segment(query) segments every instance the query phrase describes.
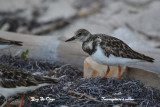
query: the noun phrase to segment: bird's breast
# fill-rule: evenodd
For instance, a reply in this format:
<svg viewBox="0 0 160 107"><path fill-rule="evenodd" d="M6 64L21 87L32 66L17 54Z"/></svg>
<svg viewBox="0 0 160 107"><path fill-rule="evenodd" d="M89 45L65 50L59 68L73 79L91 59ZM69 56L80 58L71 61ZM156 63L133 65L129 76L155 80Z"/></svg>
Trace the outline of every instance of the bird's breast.
<svg viewBox="0 0 160 107"><path fill-rule="evenodd" d="M89 41L84 43L83 43L82 47L83 51L84 51L90 55L95 51L93 45L93 41Z"/></svg>

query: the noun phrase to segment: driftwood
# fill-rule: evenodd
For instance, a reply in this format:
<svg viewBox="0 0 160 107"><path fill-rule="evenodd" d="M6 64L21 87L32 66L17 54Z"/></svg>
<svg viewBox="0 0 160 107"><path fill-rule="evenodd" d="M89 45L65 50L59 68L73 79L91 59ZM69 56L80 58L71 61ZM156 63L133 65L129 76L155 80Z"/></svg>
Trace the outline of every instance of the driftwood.
<svg viewBox="0 0 160 107"><path fill-rule="evenodd" d="M23 42L23 46L21 47L14 46L8 49L5 49L1 50L1 54L10 54L14 56L18 55L20 56L23 51L29 50L28 58L38 59L51 61L52 62L58 61L63 62L67 64L71 64L78 67L81 70L83 70L83 66L84 60L88 55L83 52L80 45L75 42L69 43L65 43L64 41L66 38L57 39L59 38L55 36L37 36L18 34L14 33L4 32L1 31L0 33L0 37L2 37L6 39L22 41ZM156 59L154 63L143 63L145 62L138 63L131 65L128 66L127 74L126 74L129 78L141 80L148 85L155 87L159 87L160 90L160 88L158 84L160 80L157 74L160 74L160 70L159 72L160 66L158 65L160 65L159 61L160 59L160 55L159 57L160 50L151 48L150 47L149 51L147 47L142 49L143 48L135 48L136 45L132 45L135 50L145 54ZM148 76L148 78L144 77L147 76ZM147 80L150 79L151 81ZM141 75L146 75L144 76L143 76ZM136 41L138 40L133 40Z"/></svg>
<svg viewBox="0 0 160 107"><path fill-rule="evenodd" d="M70 90L69 89L68 94L75 94L81 97L78 98L86 97L97 102L101 102L95 98L91 96L86 94L87 93L81 93Z"/></svg>

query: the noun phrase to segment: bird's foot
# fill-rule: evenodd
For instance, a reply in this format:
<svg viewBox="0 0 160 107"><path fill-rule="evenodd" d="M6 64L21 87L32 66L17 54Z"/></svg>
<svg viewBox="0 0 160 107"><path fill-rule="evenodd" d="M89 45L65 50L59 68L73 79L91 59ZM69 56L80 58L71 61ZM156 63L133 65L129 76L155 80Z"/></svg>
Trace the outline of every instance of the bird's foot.
<svg viewBox="0 0 160 107"><path fill-rule="evenodd" d="M105 79L109 73L110 70L109 65L107 69L107 70L104 76Z"/></svg>
<svg viewBox="0 0 160 107"><path fill-rule="evenodd" d="M122 69L119 65L118 67L118 73L119 71L118 76L119 80L121 78L122 70Z"/></svg>
<svg viewBox="0 0 160 107"><path fill-rule="evenodd" d="M7 100L7 107L10 107L10 102L11 101Z"/></svg>
<svg viewBox="0 0 160 107"><path fill-rule="evenodd" d="M23 102L24 98L24 93L22 93L21 96L21 101L19 107L22 107Z"/></svg>

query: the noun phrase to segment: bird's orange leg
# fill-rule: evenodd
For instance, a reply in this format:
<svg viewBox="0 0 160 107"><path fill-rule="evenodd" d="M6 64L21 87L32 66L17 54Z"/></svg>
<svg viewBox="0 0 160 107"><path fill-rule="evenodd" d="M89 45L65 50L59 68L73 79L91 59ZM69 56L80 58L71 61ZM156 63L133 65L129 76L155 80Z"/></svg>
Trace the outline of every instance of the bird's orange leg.
<svg viewBox="0 0 160 107"><path fill-rule="evenodd" d="M24 98L24 93L22 93L21 96L21 101L19 107L22 107L23 102Z"/></svg>
<svg viewBox="0 0 160 107"><path fill-rule="evenodd" d="M120 80L121 76L122 70L120 66L118 66L118 72L119 70L118 77Z"/></svg>
<svg viewBox="0 0 160 107"><path fill-rule="evenodd" d="M107 69L107 70L104 76L106 78L110 70L109 65Z"/></svg>
<svg viewBox="0 0 160 107"><path fill-rule="evenodd" d="M10 107L10 101L7 100L7 107Z"/></svg>

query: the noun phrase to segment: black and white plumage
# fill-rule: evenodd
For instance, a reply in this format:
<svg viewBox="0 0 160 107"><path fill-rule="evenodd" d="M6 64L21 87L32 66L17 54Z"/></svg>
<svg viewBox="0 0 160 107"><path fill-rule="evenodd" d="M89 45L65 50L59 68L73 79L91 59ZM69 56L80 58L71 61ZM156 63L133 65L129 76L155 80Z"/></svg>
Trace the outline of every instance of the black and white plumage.
<svg viewBox="0 0 160 107"><path fill-rule="evenodd" d="M8 97L23 93L34 90L41 87L54 84L58 82L58 80L56 79L51 78L47 77L40 76L36 75L33 75L25 71L18 69L14 67L2 64L0 64L0 94L6 98L7 99Z"/></svg>
<svg viewBox="0 0 160 107"><path fill-rule="evenodd" d="M154 61L154 59L143 54L137 52L132 49L126 44L121 40L117 38L103 34L92 34L88 31L84 29L80 29L76 31L75 36L68 40L67 41L73 40L74 39L78 39L81 43L82 41L82 49L92 57L95 61L105 65L106 62L106 65L121 65L124 61L124 63L133 62L143 61L152 62ZM102 61L105 60L107 61ZM115 63L114 61L115 59Z"/></svg>
<svg viewBox="0 0 160 107"><path fill-rule="evenodd" d="M154 59L150 57L143 54L137 52L132 49L125 43L121 40L117 38L103 34L92 34L88 31L85 29L80 29L75 32L75 36L67 40L66 41L66 42L74 40L77 40L81 42L82 43L82 47L83 51L89 54L93 60L100 64L111 66L117 66L126 65L129 63L134 63L143 61L150 62L154 62Z"/></svg>
<svg viewBox="0 0 160 107"><path fill-rule="evenodd" d="M9 47L13 45L20 46L22 46L22 42L20 41L9 40L2 38L0 38L0 49L8 48Z"/></svg>

